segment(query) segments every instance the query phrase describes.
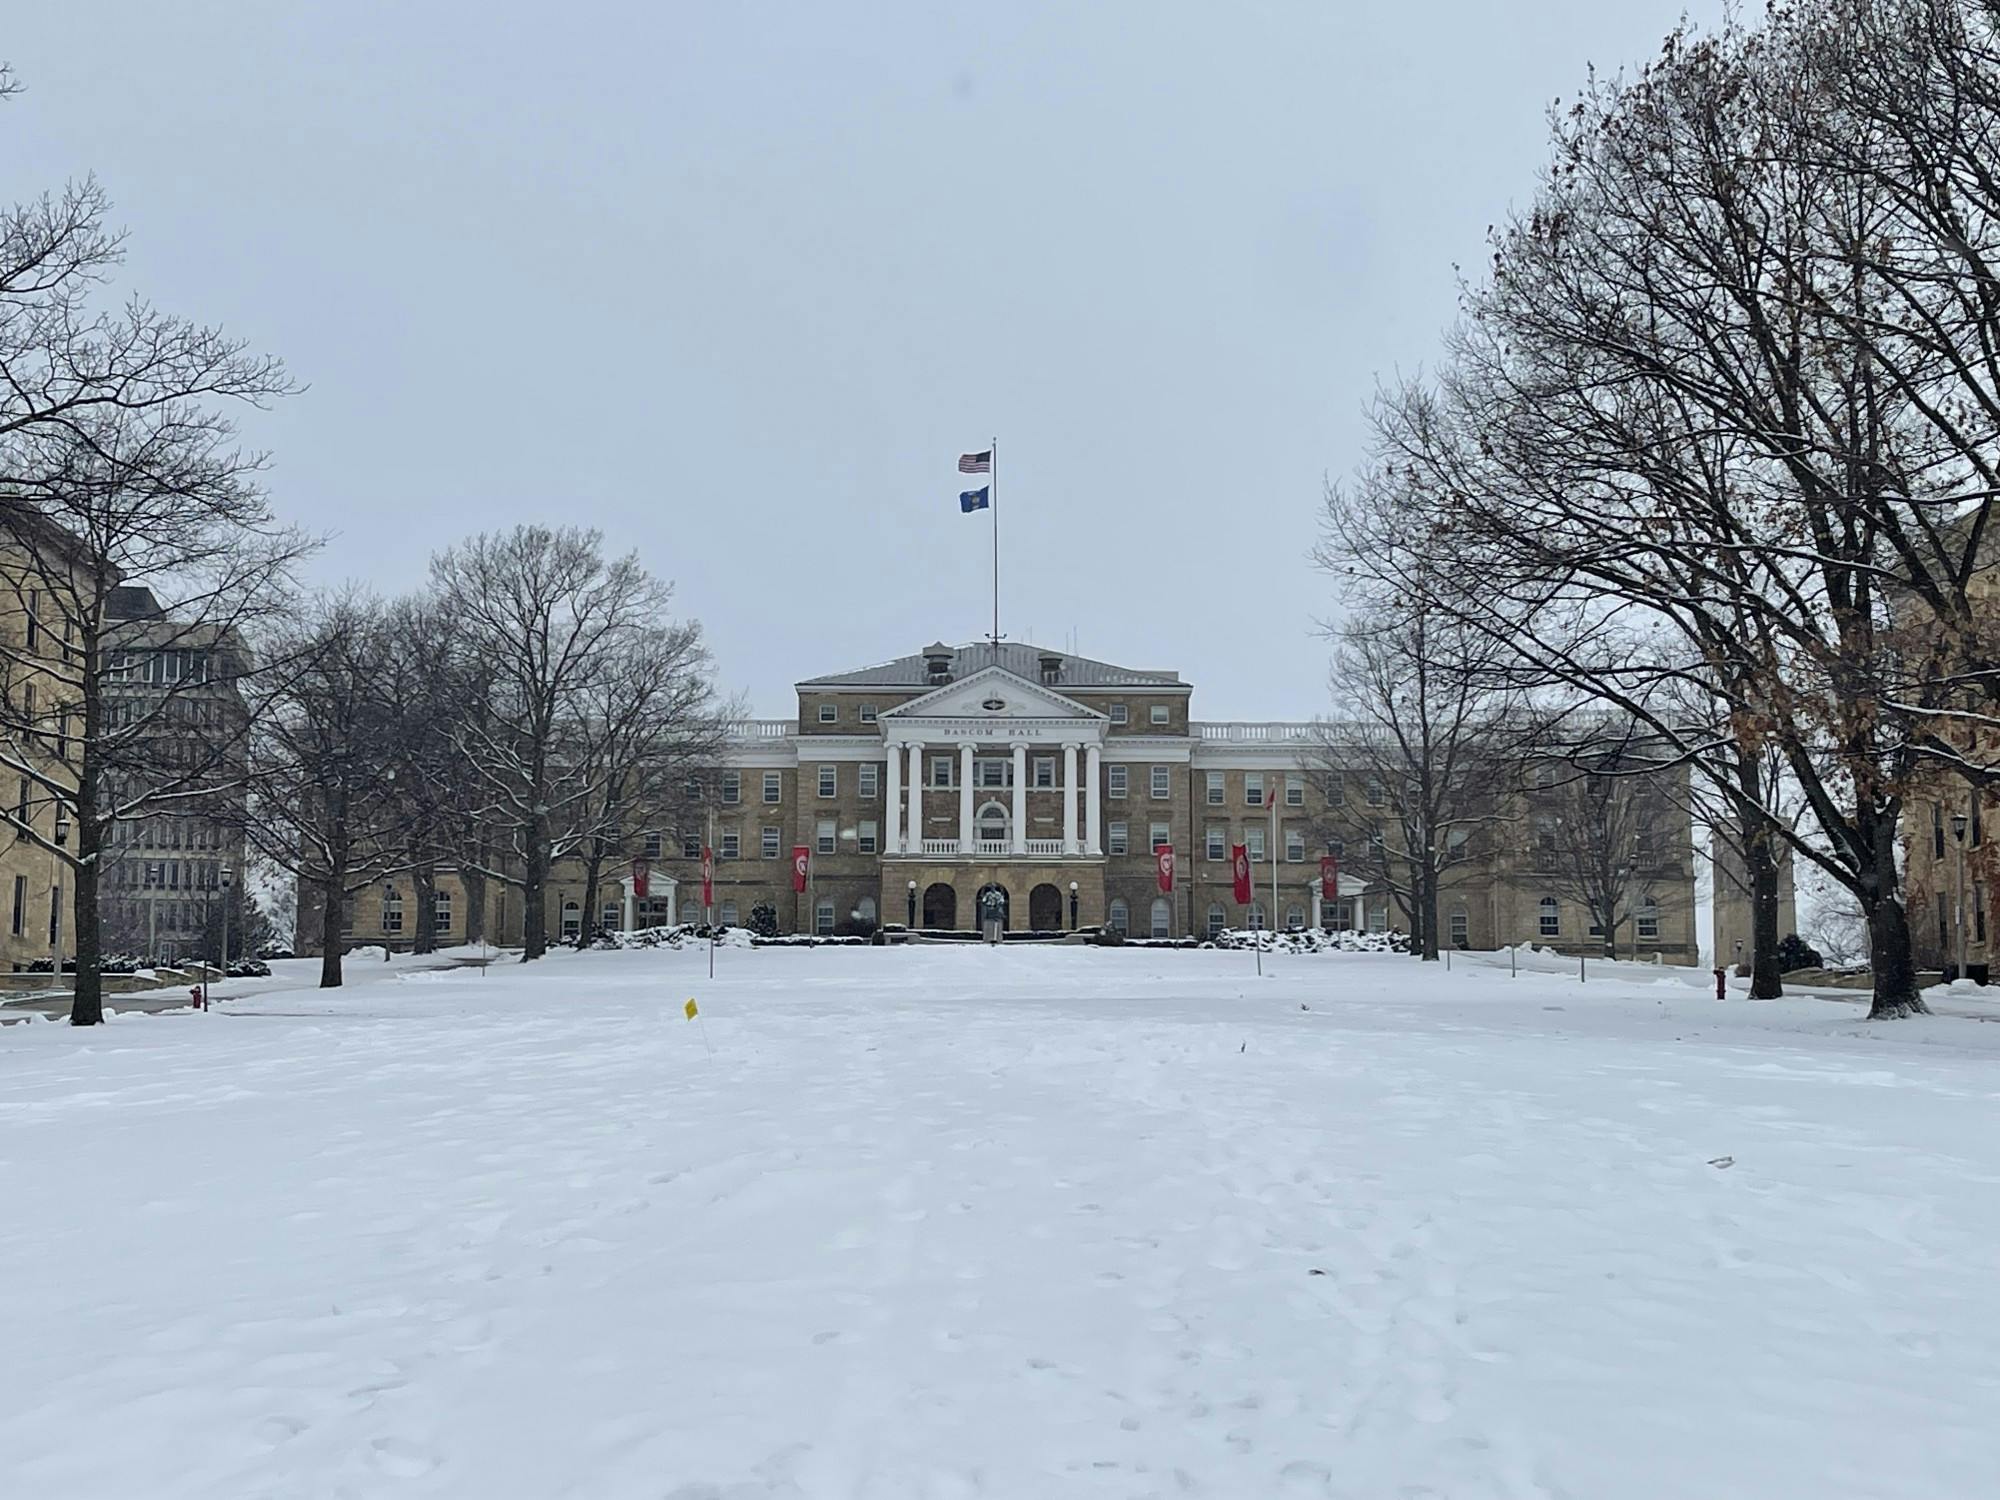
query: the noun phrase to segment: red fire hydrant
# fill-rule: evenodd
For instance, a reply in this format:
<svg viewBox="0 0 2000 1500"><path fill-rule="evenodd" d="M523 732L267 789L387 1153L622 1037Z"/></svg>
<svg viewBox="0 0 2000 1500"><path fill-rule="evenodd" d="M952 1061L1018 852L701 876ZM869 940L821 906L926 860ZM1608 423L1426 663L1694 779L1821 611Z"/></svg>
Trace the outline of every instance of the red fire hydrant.
<svg viewBox="0 0 2000 1500"><path fill-rule="evenodd" d="M205 1010L207 1007L204 986L196 985L190 990L194 1008L198 1010Z"/></svg>
<svg viewBox="0 0 2000 1500"><path fill-rule="evenodd" d="M1720 1001L1726 999L1725 981L1727 971L1724 967L1718 966L1713 970L1716 984L1716 993L1715 998Z"/></svg>

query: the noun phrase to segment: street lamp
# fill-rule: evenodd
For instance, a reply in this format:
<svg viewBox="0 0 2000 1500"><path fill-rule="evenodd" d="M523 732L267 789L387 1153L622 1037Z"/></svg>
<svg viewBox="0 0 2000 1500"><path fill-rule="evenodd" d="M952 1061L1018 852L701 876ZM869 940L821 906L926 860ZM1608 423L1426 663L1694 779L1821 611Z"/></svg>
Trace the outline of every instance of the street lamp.
<svg viewBox="0 0 2000 1500"><path fill-rule="evenodd" d="M59 983L62 968L60 953L61 930L60 921L60 856L51 850L51 910L50 925L51 971ZM55 844L58 849L66 846L70 828L69 820L58 810L54 829Z"/></svg>
<svg viewBox="0 0 2000 1500"><path fill-rule="evenodd" d="M1962 811L1952 814L1951 823L1954 840L1957 846L1957 891L1956 908L1957 954L1955 978L1964 978L1966 974L1967 934L1965 915L1966 868L1966 837L1969 825L1968 815Z"/></svg>
<svg viewBox="0 0 2000 1500"><path fill-rule="evenodd" d="M911 878L907 883L907 894L908 914L906 926L911 930L915 930L917 921L917 881Z"/></svg>
<svg viewBox="0 0 2000 1500"><path fill-rule="evenodd" d="M229 957L229 927L231 894L233 883L233 867L225 861L220 868L220 877L222 893L221 958L221 974L227 978Z"/></svg>
<svg viewBox="0 0 2000 1500"><path fill-rule="evenodd" d="M1070 930L1076 931L1078 924L1079 886L1077 880L1070 880L1069 885L1069 906Z"/></svg>

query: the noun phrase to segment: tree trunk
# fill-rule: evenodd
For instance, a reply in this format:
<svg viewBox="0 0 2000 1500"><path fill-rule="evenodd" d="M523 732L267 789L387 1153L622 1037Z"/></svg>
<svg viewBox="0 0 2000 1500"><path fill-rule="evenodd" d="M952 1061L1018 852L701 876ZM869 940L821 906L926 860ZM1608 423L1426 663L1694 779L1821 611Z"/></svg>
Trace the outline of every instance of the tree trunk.
<svg viewBox="0 0 2000 1500"><path fill-rule="evenodd" d="M1437 962L1440 958L1438 930L1439 893L1437 875L1432 871L1426 870L1418 874L1417 905L1421 930L1420 955L1422 961Z"/></svg>
<svg viewBox="0 0 2000 1500"><path fill-rule="evenodd" d="M468 944L483 945L486 940L487 898L486 877L482 872L462 866L460 872L467 906L466 939Z"/></svg>
<svg viewBox="0 0 2000 1500"><path fill-rule="evenodd" d="M1745 840L1746 865L1751 888L1752 958L1751 998L1777 998L1784 994L1778 954L1779 935L1779 865L1771 849L1768 831L1749 832Z"/></svg>
<svg viewBox="0 0 2000 1500"><path fill-rule="evenodd" d="M343 859L325 877L322 888L321 938L322 956L321 989L342 987L342 934L345 896L344 883L345 863Z"/></svg>
<svg viewBox="0 0 2000 1500"><path fill-rule="evenodd" d="M83 685L83 736L77 743L78 766L74 829L77 840L78 864L70 876L73 892L72 906L76 956L71 1019L72 1025L95 1025L103 1020L102 933L98 895L103 830L97 824L94 788L102 708L88 667L99 659L88 636L79 657L86 665ZM60 984L60 943L53 954L54 982Z"/></svg>
<svg viewBox="0 0 2000 1500"><path fill-rule="evenodd" d="M604 861L603 840L592 839L591 851L586 864L584 907L579 927L579 946L587 946L599 934L598 913L601 904L598 891Z"/></svg>
<svg viewBox="0 0 2000 1500"><path fill-rule="evenodd" d="M524 853L524 875L523 962L535 961L545 954L547 946L546 923L546 881L549 859L544 820L537 816L530 820Z"/></svg>
<svg viewBox="0 0 2000 1500"><path fill-rule="evenodd" d="M435 899L436 895L436 865L427 859L413 869L414 902L415 908L411 950L413 954L430 954L436 951Z"/></svg>
<svg viewBox="0 0 2000 1500"><path fill-rule="evenodd" d="M1930 1013L1917 987L1915 966L1906 912L1898 895L1878 897L1867 909L1868 928L1873 990L1869 1019L1899 1019L1914 1014Z"/></svg>

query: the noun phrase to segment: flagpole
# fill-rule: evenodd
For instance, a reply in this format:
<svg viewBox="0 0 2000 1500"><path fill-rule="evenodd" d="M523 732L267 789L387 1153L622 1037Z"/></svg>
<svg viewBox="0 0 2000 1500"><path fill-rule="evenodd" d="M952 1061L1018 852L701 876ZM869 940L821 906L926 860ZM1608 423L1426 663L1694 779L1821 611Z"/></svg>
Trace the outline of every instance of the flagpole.
<svg viewBox="0 0 2000 1500"><path fill-rule="evenodd" d="M1272 887L1273 897L1270 926L1274 937L1274 954L1276 932L1275 923L1279 908L1279 853L1278 842L1279 828L1275 796L1277 777L1282 773L1274 773L1274 780L1271 787L1270 812L1272 875Z"/></svg>
<svg viewBox="0 0 2000 1500"><path fill-rule="evenodd" d="M993 619L991 640L995 662L999 661L997 651L1000 634L998 628L998 577L997 504L997 436L991 440L990 454L991 458L989 481L989 507L992 523L992 587Z"/></svg>

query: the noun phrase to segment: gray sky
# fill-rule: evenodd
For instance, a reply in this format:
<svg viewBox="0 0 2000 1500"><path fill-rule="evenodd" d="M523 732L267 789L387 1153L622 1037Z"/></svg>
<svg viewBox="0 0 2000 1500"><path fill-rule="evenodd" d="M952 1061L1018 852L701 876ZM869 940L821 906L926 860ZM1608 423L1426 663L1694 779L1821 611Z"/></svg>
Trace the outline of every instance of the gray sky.
<svg viewBox="0 0 2000 1500"><path fill-rule="evenodd" d="M1202 717L1308 717L1324 708L1324 646L1311 632L1332 596L1309 562L1323 475L1357 463L1361 404L1380 374L1425 365L1455 304L1454 264L1478 265L1486 226L1532 191L1548 105L1586 72L1652 55L1682 0L1432 0L1426 3L833 5L205 0L14 6L0 41L30 90L0 113L8 198L95 170L134 236L125 286L281 353L311 389L248 427L276 459L270 482L281 510L335 534L315 573L395 591L420 582L429 552L469 532L531 519L591 524L637 549L708 629L724 681L764 714L789 713L791 681L985 633L990 612L987 520L958 513L956 454L999 436L1003 631L1118 662L1183 671Z"/></svg>

